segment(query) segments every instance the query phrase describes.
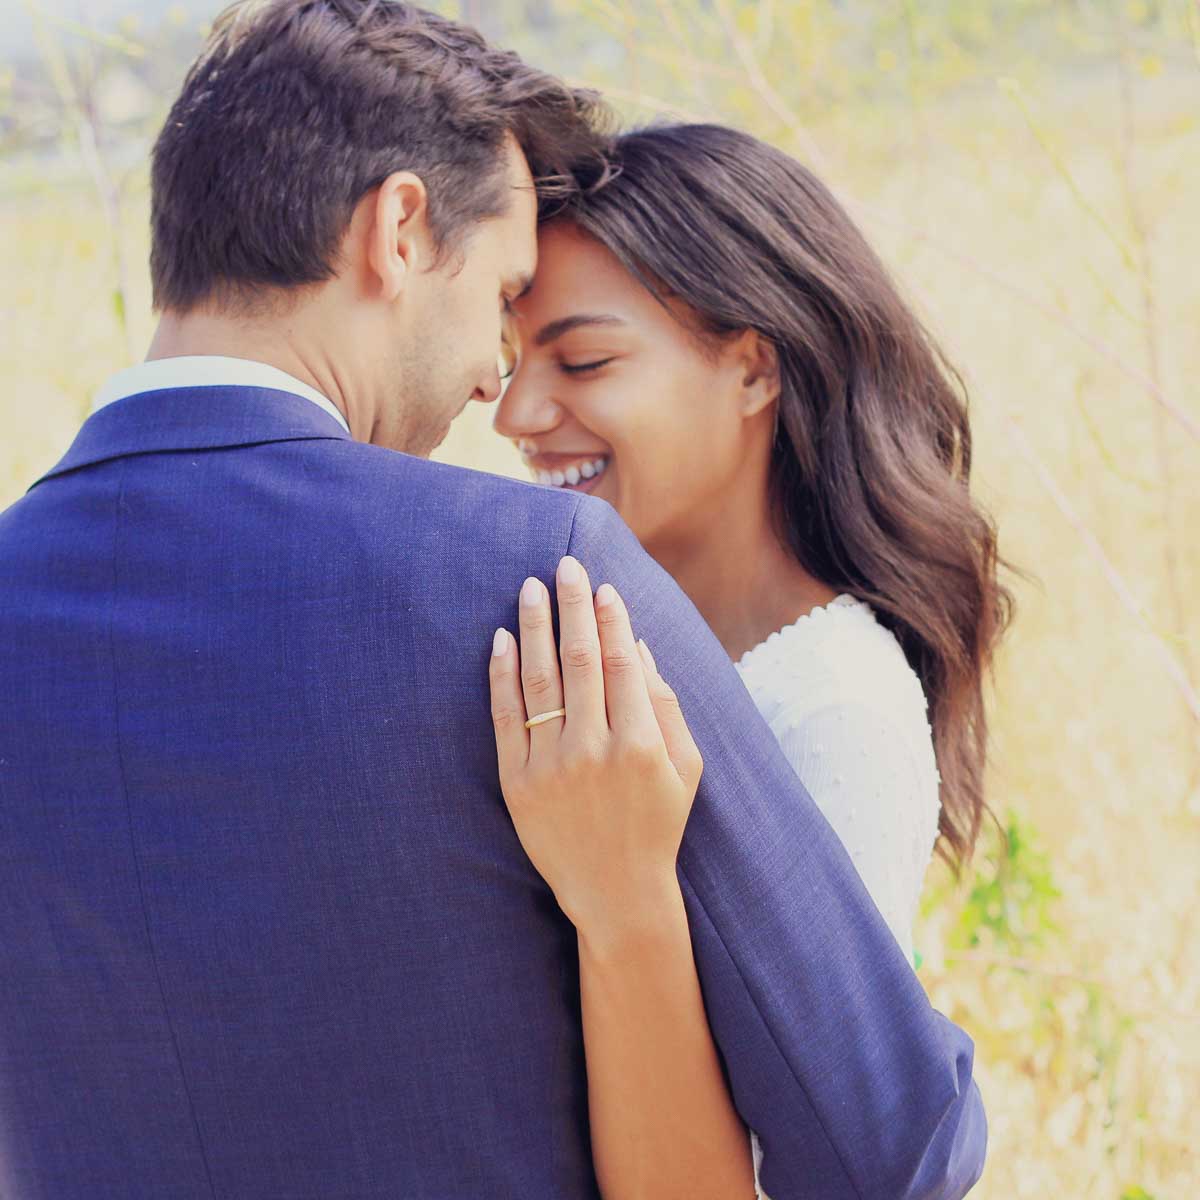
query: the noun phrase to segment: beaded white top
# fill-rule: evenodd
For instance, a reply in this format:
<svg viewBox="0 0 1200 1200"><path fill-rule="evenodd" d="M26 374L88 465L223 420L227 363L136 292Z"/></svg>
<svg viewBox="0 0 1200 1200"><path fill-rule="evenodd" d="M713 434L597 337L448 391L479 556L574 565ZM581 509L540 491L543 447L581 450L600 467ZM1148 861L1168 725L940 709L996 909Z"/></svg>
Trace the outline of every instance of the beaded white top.
<svg viewBox="0 0 1200 1200"><path fill-rule="evenodd" d="M774 633L744 654L734 666L811 797L841 839L875 903L911 964L913 957L911 927L937 835L940 806L938 774L924 691L893 633L877 621L872 606L845 593ZM750 1131L758 1200L770 1200L757 1183L763 1154L756 1134Z"/></svg>

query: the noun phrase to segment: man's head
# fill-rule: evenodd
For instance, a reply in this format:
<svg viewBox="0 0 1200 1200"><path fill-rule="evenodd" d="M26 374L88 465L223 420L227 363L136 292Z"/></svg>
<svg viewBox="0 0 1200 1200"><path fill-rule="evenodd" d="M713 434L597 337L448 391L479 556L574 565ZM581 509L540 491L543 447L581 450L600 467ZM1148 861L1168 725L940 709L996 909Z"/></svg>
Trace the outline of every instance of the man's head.
<svg viewBox="0 0 1200 1200"><path fill-rule="evenodd" d="M469 399L495 399L501 308L524 288L536 264L536 214L571 191L576 166L599 156L608 113L594 93L575 89L525 64L516 54L491 48L470 28L396 0L240 0L218 18L206 47L192 68L155 144L152 165L152 277L154 306L170 329L173 351L261 357L311 378L346 409L356 437L415 453L429 454Z"/></svg>

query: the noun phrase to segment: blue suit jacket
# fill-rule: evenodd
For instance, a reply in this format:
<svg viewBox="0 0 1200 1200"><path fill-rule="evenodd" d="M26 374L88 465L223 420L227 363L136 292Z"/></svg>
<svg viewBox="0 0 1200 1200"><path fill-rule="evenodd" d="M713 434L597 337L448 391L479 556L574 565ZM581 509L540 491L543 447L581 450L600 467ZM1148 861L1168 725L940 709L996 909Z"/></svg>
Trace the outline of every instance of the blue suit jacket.
<svg viewBox="0 0 1200 1200"><path fill-rule="evenodd" d="M739 1112L763 1142L762 1184L775 1200L962 1196L981 1173L987 1130L967 1035L934 1010L837 838L799 782L713 633L605 502L359 444L306 398L267 388L207 387L131 395L90 416L64 459L0 517L0 1193L6 1200L398 1198L413 1200L594 1200L574 930L520 847L498 786L486 667L494 627L516 628L516 593L528 573L548 582L566 551L618 588L681 701L706 765L678 863L708 1015Z"/></svg>

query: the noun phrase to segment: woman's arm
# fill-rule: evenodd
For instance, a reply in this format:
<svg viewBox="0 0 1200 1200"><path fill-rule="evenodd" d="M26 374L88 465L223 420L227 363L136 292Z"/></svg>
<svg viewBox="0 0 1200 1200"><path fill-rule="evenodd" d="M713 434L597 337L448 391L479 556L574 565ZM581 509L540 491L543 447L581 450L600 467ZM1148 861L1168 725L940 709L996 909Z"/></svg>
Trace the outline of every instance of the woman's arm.
<svg viewBox="0 0 1200 1200"><path fill-rule="evenodd" d="M645 896L645 909L613 921L607 929L579 930L580 979L593 1159L605 1200L639 1200L643 1197L750 1200L756 1195L748 1134L730 1099L704 1008L682 894L673 878L659 897Z"/></svg>
<svg viewBox="0 0 1200 1200"><path fill-rule="evenodd" d="M836 835L806 791L715 636L670 576L652 561L609 504L581 495L568 550L618 587L679 693L666 689L653 712L662 735L654 746L633 735L645 725L645 676L633 649L609 650L600 672L596 639L580 638L575 613L593 613L590 585L558 585L562 678L544 584L539 584L537 653L530 665L524 650L532 610L519 606L522 645L520 669L511 635L499 630L490 674L501 787L521 843L576 930L596 927L591 918L615 911L673 864L686 907L707 1016L738 1112L762 1142L761 1181L778 1200L960 1200L981 1175L986 1151L986 1114L972 1074L974 1043L932 1006ZM612 688L617 720L611 724L602 715ZM547 722L525 728L526 712L547 716ZM708 761L697 796L700 753ZM582 717L551 716L561 706Z"/></svg>
<svg viewBox="0 0 1200 1200"><path fill-rule="evenodd" d="M669 573L651 558L611 506L595 497L581 494L567 549L599 578L615 584L679 699L706 767L678 854L677 868L709 1021L738 1113L760 1139L762 1156L759 1179L774 1200L962 1200L983 1171L987 1141L986 1112L973 1074L974 1044L967 1033L933 1008L838 838L806 791L719 641Z"/></svg>
<svg viewBox="0 0 1200 1200"><path fill-rule="evenodd" d="M520 648L498 630L489 673L503 796L523 845L577 931L594 1166L605 1200L686 1199L751 1200L755 1194L750 1144L726 1088L704 1008L675 861L703 765L672 690L658 675L649 652L635 644L627 610L613 588L604 585L594 597L581 565L568 557L557 574L562 650L555 644L549 597L539 580L528 580L519 604ZM548 717L528 727L525 715Z"/></svg>

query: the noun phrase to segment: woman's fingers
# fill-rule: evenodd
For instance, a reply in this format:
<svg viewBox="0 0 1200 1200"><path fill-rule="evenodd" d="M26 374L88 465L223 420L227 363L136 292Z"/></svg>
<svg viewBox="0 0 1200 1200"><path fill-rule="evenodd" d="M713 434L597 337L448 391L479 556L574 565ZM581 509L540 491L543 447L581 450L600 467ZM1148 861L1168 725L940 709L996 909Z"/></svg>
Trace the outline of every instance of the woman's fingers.
<svg viewBox="0 0 1200 1200"><path fill-rule="evenodd" d="M516 644L507 630L500 628L495 633L489 667L491 706L501 781L512 778L527 763L529 748L529 731L523 726L527 716L520 677L520 667Z"/></svg>
<svg viewBox="0 0 1200 1200"><path fill-rule="evenodd" d="M565 556L560 562L556 577L556 587L559 612L559 645L568 726L573 732L603 731L607 729L604 679L601 661L600 644L590 580L583 566L573 556Z"/></svg>
<svg viewBox="0 0 1200 1200"><path fill-rule="evenodd" d="M657 723L650 700L640 654L636 646L627 610L623 601L612 585L605 583L598 590L594 600L602 656L608 725L617 736L635 738L640 735L648 737L658 734Z"/></svg>
<svg viewBox="0 0 1200 1200"><path fill-rule="evenodd" d="M529 719L563 707L563 691L548 592L540 580L532 576L523 583L519 598L520 656L520 671L524 700ZM531 727L531 750L559 739L564 723L563 718L557 717Z"/></svg>
<svg viewBox="0 0 1200 1200"><path fill-rule="evenodd" d="M644 640L639 640L637 645L645 664L647 685L654 713L671 761L681 779L693 789L698 786L703 767L703 760L691 734L675 692L658 672L652 655Z"/></svg>

